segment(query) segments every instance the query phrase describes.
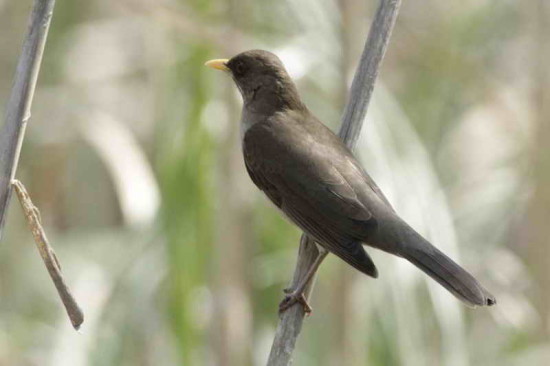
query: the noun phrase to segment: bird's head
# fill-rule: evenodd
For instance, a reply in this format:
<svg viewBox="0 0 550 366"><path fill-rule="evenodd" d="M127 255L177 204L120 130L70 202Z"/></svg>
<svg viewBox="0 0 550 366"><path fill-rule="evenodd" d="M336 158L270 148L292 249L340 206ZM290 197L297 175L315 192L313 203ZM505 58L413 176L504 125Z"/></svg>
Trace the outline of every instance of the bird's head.
<svg viewBox="0 0 550 366"><path fill-rule="evenodd" d="M239 54L230 59L217 59L206 62L205 65L212 68L228 72L230 73L240 92L243 98L245 107L251 108L258 111L265 112L287 108L292 109L303 108L296 88L280 59L275 55L267 51L259 50L250 50Z"/></svg>

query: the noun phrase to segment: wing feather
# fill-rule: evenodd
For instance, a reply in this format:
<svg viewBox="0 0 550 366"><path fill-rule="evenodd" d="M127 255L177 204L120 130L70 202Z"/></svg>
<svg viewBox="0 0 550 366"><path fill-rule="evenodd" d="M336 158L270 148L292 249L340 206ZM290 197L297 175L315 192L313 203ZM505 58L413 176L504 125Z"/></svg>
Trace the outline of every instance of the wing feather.
<svg viewBox="0 0 550 366"><path fill-rule="evenodd" d="M269 130L252 127L247 133L243 142L243 149L247 171L255 184L267 195L269 199L300 227L322 245L357 269L376 278L377 272L375 265L362 246L361 241L376 222L368 208L359 200L355 191L341 174L329 164L321 162L320 166L312 166L315 162L305 161L303 156L296 156L297 152L275 146ZM291 167L285 166L284 161L289 159L296 164Z"/></svg>

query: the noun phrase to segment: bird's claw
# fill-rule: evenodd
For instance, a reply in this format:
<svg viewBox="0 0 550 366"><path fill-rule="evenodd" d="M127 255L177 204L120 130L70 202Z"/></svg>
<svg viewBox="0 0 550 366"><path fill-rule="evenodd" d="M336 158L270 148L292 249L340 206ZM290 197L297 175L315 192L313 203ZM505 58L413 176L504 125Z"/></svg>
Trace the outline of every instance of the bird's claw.
<svg viewBox="0 0 550 366"><path fill-rule="evenodd" d="M279 305L279 314L285 311L295 304L297 303L301 304L306 315L310 315L312 311L311 307L308 303L303 293L290 292L290 289L284 289L283 291L288 294L284 298Z"/></svg>

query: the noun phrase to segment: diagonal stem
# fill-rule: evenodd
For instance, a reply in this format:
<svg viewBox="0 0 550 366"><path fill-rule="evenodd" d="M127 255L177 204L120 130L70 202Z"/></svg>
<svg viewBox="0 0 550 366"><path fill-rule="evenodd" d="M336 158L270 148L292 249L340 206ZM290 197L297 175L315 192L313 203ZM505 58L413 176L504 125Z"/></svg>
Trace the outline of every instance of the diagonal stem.
<svg viewBox="0 0 550 366"><path fill-rule="evenodd" d="M56 0L35 0L30 19L28 31L23 45L22 52L17 67L11 94L6 108L5 123L0 134L0 240L1 238L7 209L11 195L11 182L15 175L27 122L30 117L30 111L43 53L54 6Z"/></svg>
<svg viewBox="0 0 550 366"><path fill-rule="evenodd" d="M375 82L399 11L401 0L381 0L368 35L361 58L352 83L349 100L344 111L342 125L338 134L350 149L354 148L362 128L374 87ZM269 366L285 366L290 364L297 339L300 333L305 313L302 306L298 304L290 308L281 314L267 364ZM291 287L296 287L308 273L319 254L315 244L311 238L303 234L301 240L297 262ZM307 300L311 291L315 276L314 275L304 292Z"/></svg>
<svg viewBox="0 0 550 366"><path fill-rule="evenodd" d="M329 252L321 247L317 246L318 254L311 265L307 270L305 276L299 279L300 281L295 287L283 290L288 294L280 305L279 308L280 311L285 311L297 301L301 298L305 313L307 314L311 313L312 310L304 296L304 291L311 281L320 265L328 254Z"/></svg>
<svg viewBox="0 0 550 366"><path fill-rule="evenodd" d="M34 0L32 11L27 32L17 67L13 85L8 103L6 108L5 121L0 133L0 240L2 236L5 218L11 195L13 186L19 198L41 256L56 287L74 328L78 330L83 321L83 313L74 299L64 281L59 263L53 250L49 245L43 229L38 211L31 201L23 185L18 181L14 180L27 123L30 118L32 102L37 81L50 23L52 18L55 0Z"/></svg>

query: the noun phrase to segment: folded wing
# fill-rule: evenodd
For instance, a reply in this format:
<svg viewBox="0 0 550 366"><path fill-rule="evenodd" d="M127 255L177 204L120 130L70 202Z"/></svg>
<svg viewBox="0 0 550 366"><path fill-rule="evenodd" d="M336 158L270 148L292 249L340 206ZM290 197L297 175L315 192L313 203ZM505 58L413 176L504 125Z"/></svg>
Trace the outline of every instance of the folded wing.
<svg viewBox="0 0 550 366"><path fill-rule="evenodd" d="M316 149L314 141L280 141L280 134L289 133L293 136L305 136L287 130L289 126L256 125L246 133L243 143L246 167L253 181L288 217L330 251L361 271L373 277L377 276L377 269L360 242L377 223L369 209L361 202L353 188L335 166L329 155L325 156L322 149ZM274 131L278 126L284 130Z"/></svg>

